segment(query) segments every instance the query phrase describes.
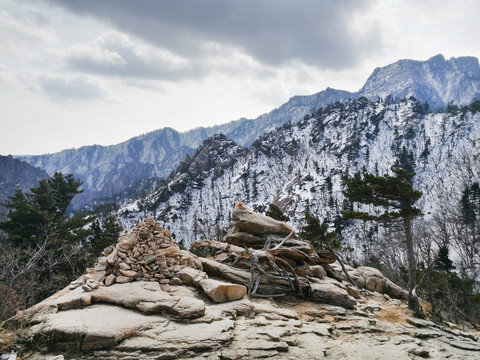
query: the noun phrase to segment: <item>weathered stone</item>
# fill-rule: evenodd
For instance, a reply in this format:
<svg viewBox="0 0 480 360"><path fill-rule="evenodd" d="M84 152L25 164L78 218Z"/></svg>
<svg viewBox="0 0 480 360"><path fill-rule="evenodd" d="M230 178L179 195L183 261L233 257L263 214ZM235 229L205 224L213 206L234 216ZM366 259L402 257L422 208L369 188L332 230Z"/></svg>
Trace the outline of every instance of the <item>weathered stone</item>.
<svg viewBox="0 0 480 360"><path fill-rule="evenodd" d="M122 340L137 332L140 328L162 320L154 316L146 316L137 312L109 305L97 305L78 310L62 311L49 317L45 322L31 328L30 336L38 343L42 343L48 339L52 350L69 351L84 351L108 348L117 344ZM82 338L82 342L77 340Z"/></svg>
<svg viewBox="0 0 480 360"><path fill-rule="evenodd" d="M105 302L124 306L130 308L134 308L146 313L155 313L166 310L169 310L177 303L178 299L169 295L168 293L162 291L159 284L155 282L135 282L127 284L116 284L109 287L100 288L92 293L92 300L98 302Z"/></svg>
<svg viewBox="0 0 480 360"><path fill-rule="evenodd" d="M193 268L187 266L180 270L177 274L184 284L191 286L197 286L199 282L207 277L206 273Z"/></svg>
<svg viewBox="0 0 480 360"><path fill-rule="evenodd" d="M147 265L157 260L157 256L153 255L148 255L144 256L143 260L138 263L140 264L147 264Z"/></svg>
<svg viewBox="0 0 480 360"><path fill-rule="evenodd" d="M114 284L116 280L116 276L112 274L111 274L107 276L106 276L104 280L105 287L106 286L110 286Z"/></svg>
<svg viewBox="0 0 480 360"><path fill-rule="evenodd" d="M250 210L243 210L235 209L232 214L233 224L236 228L243 232L256 235L267 234L279 234L288 235L293 232L293 228L289 225L283 222L281 222L264 215L255 213Z"/></svg>
<svg viewBox="0 0 480 360"><path fill-rule="evenodd" d="M116 265L118 261L118 257L116 248L113 249L113 250L106 258L107 263L111 265Z"/></svg>
<svg viewBox="0 0 480 360"><path fill-rule="evenodd" d="M118 240L118 245L123 248L127 250L129 250L133 248L137 243L138 242L137 237L134 233L128 233L130 234L125 234L120 236Z"/></svg>
<svg viewBox="0 0 480 360"><path fill-rule="evenodd" d="M205 304L202 300L194 298L188 297L182 297L178 302L172 309L172 313L174 313L177 317L187 319L192 319L202 317L205 313Z"/></svg>
<svg viewBox="0 0 480 360"><path fill-rule="evenodd" d="M175 276L171 279L169 284L173 286L178 286L183 284L182 280L178 277Z"/></svg>
<svg viewBox="0 0 480 360"><path fill-rule="evenodd" d="M307 266L302 266L295 269L298 276L306 277L308 276L319 279L324 279L326 275L326 273L323 267L319 265L310 266L306 265Z"/></svg>
<svg viewBox="0 0 480 360"><path fill-rule="evenodd" d="M78 288L73 290L58 298L55 303L58 308L58 310L63 311L73 309L77 309L82 308L91 304L91 293L85 293L82 288Z"/></svg>
<svg viewBox="0 0 480 360"><path fill-rule="evenodd" d="M323 282L319 283L311 283L311 299L318 302L340 306L349 309L353 309L356 304L356 300L348 294L346 290L330 282Z"/></svg>
<svg viewBox="0 0 480 360"><path fill-rule="evenodd" d="M131 277L125 277L127 276L119 275L121 276L117 276L115 280L116 283L121 284L129 283L129 282L133 281L133 278Z"/></svg>
<svg viewBox="0 0 480 360"><path fill-rule="evenodd" d="M155 251L154 255L157 257L174 255L179 253L180 252L180 248L175 244L163 249L159 249Z"/></svg>
<svg viewBox="0 0 480 360"><path fill-rule="evenodd" d="M124 276L129 277L134 277L138 275L138 272L133 270L129 270L119 269L120 273Z"/></svg>
<svg viewBox="0 0 480 360"><path fill-rule="evenodd" d="M413 318L407 318L406 321L410 324L417 327L421 328L428 327L436 328L437 326L438 325L431 321L412 317Z"/></svg>
<svg viewBox="0 0 480 360"><path fill-rule="evenodd" d="M130 264L126 264L128 263L121 261L123 262L120 262L118 266L120 267L118 268L125 270L129 270L131 269L131 265Z"/></svg>
<svg viewBox="0 0 480 360"><path fill-rule="evenodd" d="M337 261L336 257L329 251L325 249L316 250L319 257L319 261L322 265L326 265L334 263Z"/></svg>
<svg viewBox="0 0 480 360"><path fill-rule="evenodd" d="M104 278L106 274L106 270L103 270L99 271L94 271L89 274L92 276L92 279L98 282L102 281Z"/></svg>
<svg viewBox="0 0 480 360"><path fill-rule="evenodd" d="M365 284L365 288L370 291L376 291L383 294L383 293L397 299L404 299L404 300L408 298L408 292L403 289L391 281L387 278L378 270L374 268L368 267L360 267L354 270L363 278Z"/></svg>
<svg viewBox="0 0 480 360"><path fill-rule="evenodd" d="M291 319L298 319L299 317L298 313L297 312L293 310L287 309L277 306L277 305L267 301L259 303L260 302L253 303L254 309L256 313L260 315L261 314L265 315L266 314L275 314L280 316L281 317Z"/></svg>
<svg viewBox="0 0 480 360"><path fill-rule="evenodd" d="M219 303L228 302L241 299L246 295L247 290L245 286L236 284L227 283L212 279L201 279L198 284L209 298L213 301Z"/></svg>

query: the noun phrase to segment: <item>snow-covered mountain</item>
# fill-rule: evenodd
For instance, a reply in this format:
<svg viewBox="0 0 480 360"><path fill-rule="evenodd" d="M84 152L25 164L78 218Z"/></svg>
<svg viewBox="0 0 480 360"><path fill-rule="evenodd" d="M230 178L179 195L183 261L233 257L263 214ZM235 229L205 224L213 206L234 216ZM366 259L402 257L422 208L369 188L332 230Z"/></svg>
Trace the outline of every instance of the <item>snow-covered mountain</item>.
<svg viewBox="0 0 480 360"><path fill-rule="evenodd" d="M57 171L64 173L72 173L83 181L84 193L76 197L74 205L78 208L96 199L109 198L132 186L142 179L155 178L166 178L187 155L193 155L197 147L206 139L221 132L241 146L249 146L261 135L289 122L294 123L301 120L314 109L338 102L344 102L351 98L366 97L370 99L385 98L391 95L392 99L413 96L422 103L426 102L430 104L430 109L438 109L450 103L459 104L467 104L480 97L480 67L477 59L472 57L453 58L447 61L441 54L426 61L402 60L374 71L360 91L353 93L328 88L314 95L292 97L289 101L278 108L255 119L240 119L226 124L208 128L199 128L183 133L167 128L136 137L117 145L109 146L87 146L77 149L71 149L52 154L20 157L34 166L45 169L50 175Z"/></svg>
<svg viewBox="0 0 480 360"><path fill-rule="evenodd" d="M261 136L248 149L221 135L214 136L203 143L194 156L183 161L168 183L142 199L122 207L119 213L125 225L130 228L145 216L151 216L163 223L181 240L188 244L200 237L211 239L222 238L230 225L230 215L237 200L262 213L270 203L278 204L291 218L291 222L297 229L301 227L304 213L307 209L335 226L354 247L361 250L365 244L353 244L357 241L366 241L370 227L346 221L339 216L340 212L351 207L342 194L342 178L365 167L370 173L387 174L394 164L410 167L416 174L414 186L425 193L419 204L425 215L424 220L437 216L446 206L457 207L464 187L480 179L480 101L475 102L472 106L449 112L425 112L425 107L413 98L394 101L360 98L318 109L297 123L288 123Z"/></svg>
<svg viewBox="0 0 480 360"><path fill-rule="evenodd" d="M426 61L402 60L384 67L375 69L362 88L357 94L372 99L376 97L386 98L388 96L395 98L400 98L413 96L422 103L427 102L432 109L438 109L446 106L450 103L461 105L467 105L480 97L480 67L477 57L462 57L446 60L443 55L438 55Z"/></svg>

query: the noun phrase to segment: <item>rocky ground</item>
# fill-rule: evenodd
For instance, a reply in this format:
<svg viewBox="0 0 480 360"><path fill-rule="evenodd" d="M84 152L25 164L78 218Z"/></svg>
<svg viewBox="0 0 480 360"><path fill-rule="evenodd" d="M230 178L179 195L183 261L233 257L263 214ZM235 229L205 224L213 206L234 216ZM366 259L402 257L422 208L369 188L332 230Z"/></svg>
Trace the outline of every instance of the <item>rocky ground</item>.
<svg viewBox="0 0 480 360"><path fill-rule="evenodd" d="M385 359L471 359L480 358L480 334L451 324L440 326L430 321L413 318L405 303L406 292L372 268L346 268L350 278L354 279L356 286L351 285L335 260L294 237L291 229L270 219L242 209L234 213L234 227L227 242L201 242L194 246L205 258L180 249L167 232L151 219L147 219L130 232L121 236L116 245L108 248L95 266L64 289L5 323L4 328L11 331L0 332L0 349L5 352L16 351L15 355L2 354L2 359L76 360L105 359L216 359L220 360L269 359Z"/></svg>
<svg viewBox="0 0 480 360"><path fill-rule="evenodd" d="M479 334L448 326L441 327L429 321L412 318L404 302L376 293L362 295L355 310L285 297L280 300L247 298L225 303L214 303L197 288L186 286L171 286L170 292L164 292L151 281L113 285L101 294L102 300L81 308L77 300L81 290L66 290L45 302L41 310L31 320L32 325L25 333L19 355L26 359L75 359L79 360L102 359L259 359L384 359L387 355L390 360L431 358L436 359L476 359L480 357ZM153 307L162 307L164 311L148 314Z"/></svg>

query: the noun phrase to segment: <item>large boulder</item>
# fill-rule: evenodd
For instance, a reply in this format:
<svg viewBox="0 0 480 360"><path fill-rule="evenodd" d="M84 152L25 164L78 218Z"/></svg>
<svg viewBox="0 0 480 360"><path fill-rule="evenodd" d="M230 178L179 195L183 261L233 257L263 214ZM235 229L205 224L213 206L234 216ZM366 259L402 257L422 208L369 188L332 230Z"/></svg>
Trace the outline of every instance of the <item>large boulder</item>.
<svg viewBox="0 0 480 360"><path fill-rule="evenodd" d="M247 292L247 288L243 285L227 283L220 281L212 279L203 279L199 281L199 285L205 293L213 302L220 303L233 301L238 300L244 297Z"/></svg>
<svg viewBox="0 0 480 360"><path fill-rule="evenodd" d="M366 289L370 291L375 291L386 294L393 298L402 299L408 299L408 292L397 285L387 278L377 269L370 267L360 267L355 270L362 276L364 281Z"/></svg>
<svg viewBox="0 0 480 360"><path fill-rule="evenodd" d="M357 303L355 299L351 296L349 294L346 289L330 281L318 281L310 283L311 289L310 297L313 301L317 302L339 306L343 307L347 309L353 309Z"/></svg>
<svg viewBox="0 0 480 360"><path fill-rule="evenodd" d="M233 226L243 232L255 235L272 234L279 234L287 236L294 231L292 227L287 224L264 215L255 213L251 210L247 209L245 210L235 209L232 214Z"/></svg>

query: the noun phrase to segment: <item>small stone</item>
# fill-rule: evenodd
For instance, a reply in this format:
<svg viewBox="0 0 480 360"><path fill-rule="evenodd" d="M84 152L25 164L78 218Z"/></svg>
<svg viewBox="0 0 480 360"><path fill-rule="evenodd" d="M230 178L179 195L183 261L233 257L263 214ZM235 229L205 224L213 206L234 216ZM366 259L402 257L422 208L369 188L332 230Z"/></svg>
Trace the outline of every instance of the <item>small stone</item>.
<svg viewBox="0 0 480 360"><path fill-rule="evenodd" d="M131 268L132 267L128 264L124 262L120 262L119 264L119 268L125 270L130 270Z"/></svg>
<svg viewBox="0 0 480 360"><path fill-rule="evenodd" d="M92 289L95 289L99 287L99 285L98 281L97 281L93 279L90 279L86 281L86 285Z"/></svg>
<svg viewBox="0 0 480 360"><path fill-rule="evenodd" d="M177 277L174 276L170 281L170 285L175 286L182 285L183 283L181 279Z"/></svg>
<svg viewBox="0 0 480 360"><path fill-rule="evenodd" d="M82 285L82 289L86 292L90 292L93 291L93 287L92 289L89 285L85 284L86 285Z"/></svg>
<svg viewBox="0 0 480 360"><path fill-rule="evenodd" d="M200 286L209 298L213 301L217 303L221 303L228 302L241 299L246 295L247 290L245 286L237 284L226 283L220 281L206 278L208 279L202 279L199 283Z"/></svg>
<svg viewBox="0 0 480 360"><path fill-rule="evenodd" d="M74 289L75 289L80 286L83 285L83 281L77 279L77 280L71 282L69 286L69 289L73 290Z"/></svg>
<svg viewBox="0 0 480 360"><path fill-rule="evenodd" d="M115 265L116 264L118 260L118 256L116 248L106 257L107 262L111 265Z"/></svg>
<svg viewBox="0 0 480 360"><path fill-rule="evenodd" d="M116 280L116 276L112 274L108 275L104 280L105 286L110 286L114 284Z"/></svg>
<svg viewBox="0 0 480 360"><path fill-rule="evenodd" d="M117 282L115 283L125 284L123 283L128 283L134 280L133 279L132 277L127 277L120 275L121 276L117 276L115 280Z"/></svg>
<svg viewBox="0 0 480 360"><path fill-rule="evenodd" d="M129 270L119 269L120 273L125 276L128 277L134 277L138 275L138 272L133 270Z"/></svg>

